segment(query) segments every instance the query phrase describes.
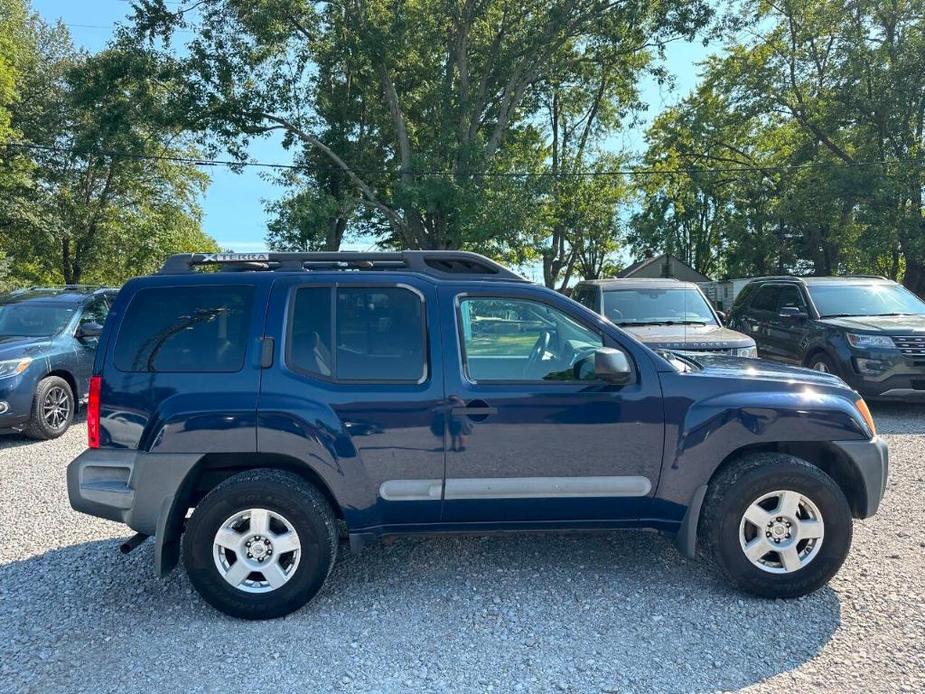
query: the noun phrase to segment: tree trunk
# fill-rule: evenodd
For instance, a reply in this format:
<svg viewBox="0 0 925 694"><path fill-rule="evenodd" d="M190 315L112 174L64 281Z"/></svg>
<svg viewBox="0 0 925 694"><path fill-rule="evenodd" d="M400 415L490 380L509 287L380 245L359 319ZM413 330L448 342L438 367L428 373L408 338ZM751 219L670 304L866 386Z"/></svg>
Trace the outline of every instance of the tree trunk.
<svg viewBox="0 0 925 694"><path fill-rule="evenodd" d="M908 289L925 300L925 263L920 261L911 259L907 253L905 271L903 279L903 285Z"/></svg>

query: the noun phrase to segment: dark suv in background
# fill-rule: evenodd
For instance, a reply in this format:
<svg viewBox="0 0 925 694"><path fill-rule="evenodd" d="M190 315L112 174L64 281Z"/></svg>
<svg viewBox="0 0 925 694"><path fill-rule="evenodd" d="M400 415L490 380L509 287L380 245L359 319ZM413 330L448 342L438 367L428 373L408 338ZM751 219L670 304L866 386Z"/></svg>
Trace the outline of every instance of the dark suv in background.
<svg viewBox="0 0 925 694"><path fill-rule="evenodd" d="M154 535L156 567L166 574L182 556L193 586L212 604L231 615L255 619L281 616L302 605L320 590L335 561L342 532L355 551L385 535L639 527L659 529L674 536L685 556L695 557L699 540L734 584L766 597L795 597L817 589L838 571L851 546L852 520L875 514L887 480L887 450L862 399L839 379L828 374L726 355L691 358L651 350L603 317L551 289L533 284L487 258L464 252L410 251L401 253L199 254L171 258L159 274L127 282L115 301L97 350L88 409L88 449L68 466L68 491L75 510L126 523L138 532L125 550Z"/></svg>
<svg viewBox="0 0 925 694"><path fill-rule="evenodd" d="M111 301L118 290L92 287L66 286L57 288L35 288L19 290L0 296L0 432L22 432L35 439L48 439L58 437L66 431L73 419L78 404L87 398L89 380L98 339L104 325Z"/></svg>
<svg viewBox="0 0 925 694"><path fill-rule="evenodd" d="M879 399L925 399L925 303L899 284L880 277L853 276L849 277L771 277L757 279L746 285L734 303L729 320L730 326L754 338L761 357L804 366L838 375L865 397Z"/></svg>
<svg viewBox="0 0 925 694"><path fill-rule="evenodd" d="M696 284L669 278L623 278L583 281L576 285L572 293L572 298L602 315L637 337L650 348L702 353L725 354L743 357L757 357L755 342L751 337L723 326L722 317L712 306Z"/></svg>

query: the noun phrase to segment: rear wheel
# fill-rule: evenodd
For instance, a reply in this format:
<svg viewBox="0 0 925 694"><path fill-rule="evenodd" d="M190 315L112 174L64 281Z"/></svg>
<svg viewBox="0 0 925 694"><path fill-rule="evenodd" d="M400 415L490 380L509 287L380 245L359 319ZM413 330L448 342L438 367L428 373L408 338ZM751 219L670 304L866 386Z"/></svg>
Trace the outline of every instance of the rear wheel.
<svg viewBox="0 0 925 694"><path fill-rule="evenodd" d="M283 616L300 608L320 590L335 561L338 537L333 513L323 494L296 475L276 470L254 470L235 475L216 487L197 505L184 535L183 546L184 563L192 583L205 600L226 614L244 619L268 619Z"/></svg>
<svg viewBox="0 0 925 694"><path fill-rule="evenodd" d="M67 381L57 376L50 376L41 380L36 387L30 419L24 431L28 437L40 440L46 440L59 437L68 429L73 419L75 408L75 401L73 392Z"/></svg>
<svg viewBox="0 0 925 694"><path fill-rule="evenodd" d="M807 462L787 454L765 453L741 459L719 474L709 487L700 530L719 568L732 582L745 591L767 598L790 598L805 595L825 585L840 568L850 549L853 528L850 507L839 486L823 471Z"/></svg>

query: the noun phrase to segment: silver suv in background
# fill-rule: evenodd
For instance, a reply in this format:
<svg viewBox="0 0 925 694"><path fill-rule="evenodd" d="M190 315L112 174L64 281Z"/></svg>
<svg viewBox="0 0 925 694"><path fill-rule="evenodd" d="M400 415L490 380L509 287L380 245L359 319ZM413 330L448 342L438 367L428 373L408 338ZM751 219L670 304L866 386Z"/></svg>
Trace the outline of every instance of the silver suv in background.
<svg viewBox="0 0 925 694"><path fill-rule="evenodd" d="M755 340L742 333L724 327L720 316L696 284L667 278L663 279L612 279L584 281L575 286L572 298L607 318L617 325L633 334L651 348L678 351L732 355L744 357L757 357Z"/></svg>

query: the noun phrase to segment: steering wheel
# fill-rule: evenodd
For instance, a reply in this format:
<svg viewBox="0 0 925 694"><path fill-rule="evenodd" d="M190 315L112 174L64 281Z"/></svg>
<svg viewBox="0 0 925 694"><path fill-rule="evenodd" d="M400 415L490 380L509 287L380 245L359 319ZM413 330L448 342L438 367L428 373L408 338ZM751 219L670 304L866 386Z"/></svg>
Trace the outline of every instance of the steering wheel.
<svg viewBox="0 0 925 694"><path fill-rule="evenodd" d="M541 360L543 355L547 350L551 341L551 332L545 329L539 336L533 346L524 367L523 372L523 377L529 377Z"/></svg>

